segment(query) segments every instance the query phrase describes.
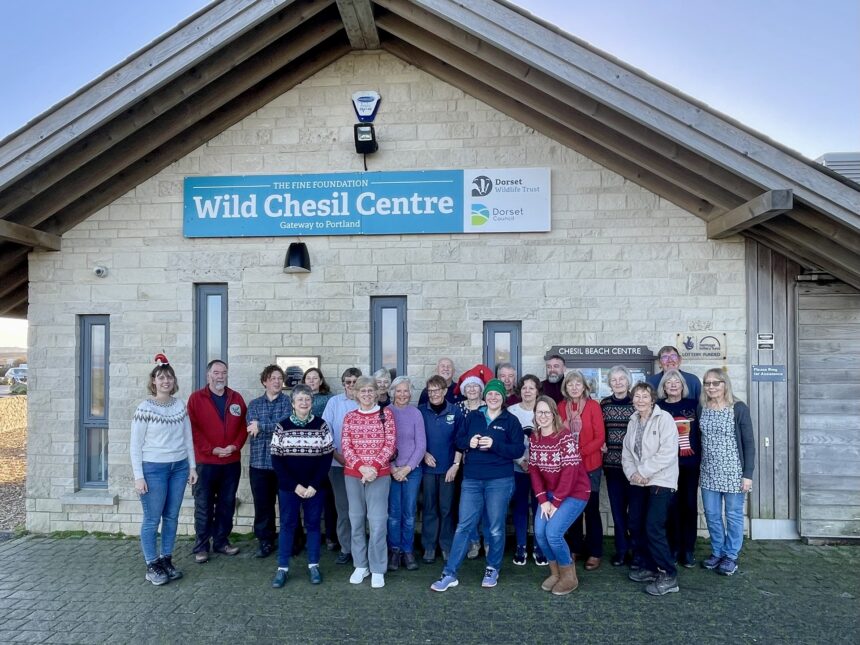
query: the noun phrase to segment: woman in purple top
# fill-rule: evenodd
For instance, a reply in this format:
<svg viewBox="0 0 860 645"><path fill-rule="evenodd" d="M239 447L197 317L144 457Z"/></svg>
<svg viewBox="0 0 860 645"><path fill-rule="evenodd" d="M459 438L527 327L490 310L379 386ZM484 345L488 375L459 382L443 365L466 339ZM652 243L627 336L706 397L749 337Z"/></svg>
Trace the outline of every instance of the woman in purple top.
<svg viewBox="0 0 860 645"><path fill-rule="evenodd" d="M389 493L388 520L389 571L396 571L402 563L407 570L419 569L413 551L414 529L418 492L422 481L421 463L426 451L426 441L425 428L422 413L414 406L410 405L412 387L410 378L403 376L395 379L390 388L390 399L394 402L390 407L394 415L396 431L396 451L391 470L391 483Z"/></svg>

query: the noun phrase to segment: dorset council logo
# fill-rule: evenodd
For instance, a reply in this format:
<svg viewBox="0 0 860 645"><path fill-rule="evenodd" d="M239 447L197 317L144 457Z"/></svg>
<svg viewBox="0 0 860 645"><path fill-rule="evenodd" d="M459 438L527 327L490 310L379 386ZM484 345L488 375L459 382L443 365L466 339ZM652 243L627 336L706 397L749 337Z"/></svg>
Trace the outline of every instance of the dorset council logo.
<svg viewBox="0 0 860 645"><path fill-rule="evenodd" d="M472 226L482 226L489 220L490 214L488 207L482 204L476 204L478 203L472 205L471 218L471 222Z"/></svg>
<svg viewBox="0 0 860 645"><path fill-rule="evenodd" d="M485 196L491 192L493 187L493 183L491 179L485 176L477 176L472 181L473 187L471 193L472 197L481 197Z"/></svg>

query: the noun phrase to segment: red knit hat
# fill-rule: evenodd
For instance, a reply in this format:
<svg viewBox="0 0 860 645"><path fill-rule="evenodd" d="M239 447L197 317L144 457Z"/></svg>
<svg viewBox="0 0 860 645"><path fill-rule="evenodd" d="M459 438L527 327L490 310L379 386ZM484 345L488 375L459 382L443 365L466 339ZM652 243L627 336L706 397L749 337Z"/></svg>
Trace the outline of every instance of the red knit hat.
<svg viewBox="0 0 860 645"><path fill-rule="evenodd" d="M479 363L472 368L462 373L454 390L455 395L460 395L462 386L465 380L470 377L477 377L482 382L482 388L490 380L494 377L492 369L487 366Z"/></svg>

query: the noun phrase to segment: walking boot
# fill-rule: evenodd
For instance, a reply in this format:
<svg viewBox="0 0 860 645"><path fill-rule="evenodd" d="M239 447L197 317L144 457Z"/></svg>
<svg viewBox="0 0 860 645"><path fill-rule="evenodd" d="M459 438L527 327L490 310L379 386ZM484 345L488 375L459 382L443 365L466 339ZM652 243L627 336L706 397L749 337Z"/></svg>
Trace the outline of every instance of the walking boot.
<svg viewBox="0 0 860 645"><path fill-rule="evenodd" d="M560 577L559 574L559 567L557 561L549 561L548 565L550 570L550 576L544 580L541 585L541 589L548 592L552 591L554 586L558 583Z"/></svg>
<svg viewBox="0 0 860 645"><path fill-rule="evenodd" d="M574 565L572 564L567 566L559 566L559 580L552 589L553 595L566 595L578 588L578 581Z"/></svg>

